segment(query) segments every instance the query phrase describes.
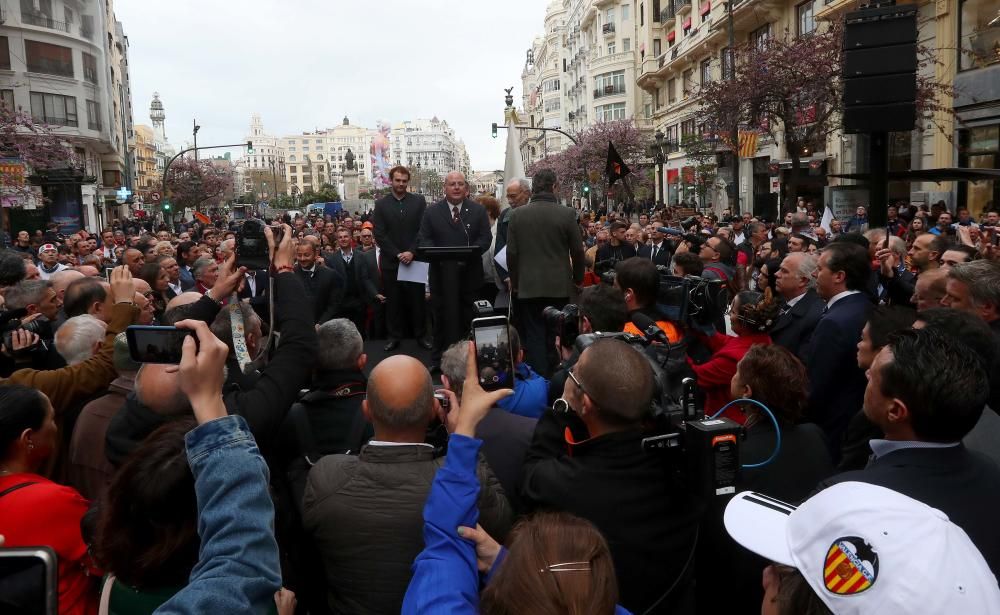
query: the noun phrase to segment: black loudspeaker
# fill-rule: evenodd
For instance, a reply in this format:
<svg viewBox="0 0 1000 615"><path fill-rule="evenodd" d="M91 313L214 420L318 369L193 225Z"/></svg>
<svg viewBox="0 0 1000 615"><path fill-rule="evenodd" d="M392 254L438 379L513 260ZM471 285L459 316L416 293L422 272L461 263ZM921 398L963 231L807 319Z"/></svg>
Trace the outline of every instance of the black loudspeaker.
<svg viewBox="0 0 1000 615"><path fill-rule="evenodd" d="M903 5L849 12L845 21L843 71L843 128L846 133L908 131L913 129L916 121L917 9L915 5Z"/></svg>

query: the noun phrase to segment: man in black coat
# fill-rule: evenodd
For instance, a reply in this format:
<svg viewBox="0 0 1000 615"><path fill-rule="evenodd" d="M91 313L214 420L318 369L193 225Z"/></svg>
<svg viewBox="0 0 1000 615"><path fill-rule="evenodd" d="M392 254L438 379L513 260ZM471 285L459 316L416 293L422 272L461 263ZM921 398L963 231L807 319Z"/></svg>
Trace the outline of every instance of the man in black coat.
<svg viewBox="0 0 1000 615"><path fill-rule="evenodd" d="M870 381L865 392L864 412L885 434L885 439L870 440L873 458L865 469L840 474L822 483L821 488L840 482L857 481L879 485L899 492L940 510L965 531L996 575L1000 574L1000 528L993 516L1000 506L1000 466L985 456L967 449L961 441L979 421L989 394L988 378L982 361L976 352L944 331L924 329L898 331L876 356L870 369Z"/></svg>
<svg viewBox="0 0 1000 615"><path fill-rule="evenodd" d="M338 250L326 253L324 257L324 264L335 272L340 279L344 280L344 290L335 317L348 319L354 323L359 332L364 332L365 328L366 301L365 297L366 293L365 282L368 277L365 260L360 257L363 252L352 247L352 235L350 231L340 229L337 233L337 240Z"/></svg>
<svg viewBox="0 0 1000 615"><path fill-rule="evenodd" d="M405 324L410 322L413 335L421 346L429 349L429 344L425 339L426 332L425 289L423 284L397 281L399 263L408 264L413 261L417 245L417 238L427 205L424 196L407 191L410 174L406 167L397 166L390 170L392 192L376 202L372 216L375 240L382 253L381 265L382 281L384 288L388 342L385 347L386 352L395 350L404 334Z"/></svg>
<svg viewBox="0 0 1000 615"><path fill-rule="evenodd" d="M454 342L467 337L473 313L473 303L483 280L482 253L489 249L492 239L489 219L483 206L467 198L467 186L465 176L456 170L447 174L445 181L446 198L427 208L421 224L417 242L418 248L449 246L477 246L472 259L466 262L448 261L430 264L429 280L435 327L432 360L437 367L445 349Z"/></svg>
<svg viewBox="0 0 1000 615"><path fill-rule="evenodd" d="M778 320L770 331L770 335L773 342L789 350L805 363L804 351L824 311L825 303L818 295L815 290L816 281L814 277L818 263L816 256L806 253L791 253L783 260L777 273L775 286L784 301Z"/></svg>
<svg viewBox="0 0 1000 615"><path fill-rule="evenodd" d="M296 248L296 263L295 273L302 280L306 296L313 307L314 323L320 324L335 317L347 281L338 275L334 270L319 264L317 260L317 246L307 239L300 242Z"/></svg>
<svg viewBox="0 0 1000 615"><path fill-rule="evenodd" d="M621 340L601 338L584 351L567 378L563 395L572 412L546 411L539 420L524 463L521 484L521 497L528 510L556 510L570 513L591 521L608 541L619 584L620 604L635 614L645 612L672 586L672 591L658 606L655 613L688 613L693 594L693 579L685 566L695 546L700 508L678 481L671 466L660 457L646 453L641 444L644 434L641 424L648 415L654 387L652 371L643 356ZM621 396L621 374L629 374L629 395Z"/></svg>
<svg viewBox="0 0 1000 615"><path fill-rule="evenodd" d="M858 244L838 241L830 244L820 255L816 272L817 293L826 303L825 312L817 324L804 355L810 383L810 395L808 417L820 425L828 437L835 460L839 459L841 439L851 417L862 404L867 380L856 360L857 345L872 305L868 295L864 292L871 272L867 250Z"/></svg>

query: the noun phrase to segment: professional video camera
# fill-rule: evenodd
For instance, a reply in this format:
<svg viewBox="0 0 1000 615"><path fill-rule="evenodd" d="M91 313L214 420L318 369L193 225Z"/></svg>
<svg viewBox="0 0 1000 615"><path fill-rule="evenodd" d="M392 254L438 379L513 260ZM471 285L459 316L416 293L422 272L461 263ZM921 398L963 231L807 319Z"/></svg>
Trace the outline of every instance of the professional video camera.
<svg viewBox="0 0 1000 615"><path fill-rule="evenodd" d="M597 340L606 338L619 339L627 343L646 358L653 371L655 388L647 437L642 440L643 450L652 453L664 453L678 462L673 465L690 491L707 499L734 494L740 471L739 448L741 425L727 418L705 419L703 404L692 373L687 367L684 344L653 344L664 335L653 320L647 318L648 322L635 323L643 329L642 335L623 333L599 333L578 335L574 347L578 355Z"/></svg>

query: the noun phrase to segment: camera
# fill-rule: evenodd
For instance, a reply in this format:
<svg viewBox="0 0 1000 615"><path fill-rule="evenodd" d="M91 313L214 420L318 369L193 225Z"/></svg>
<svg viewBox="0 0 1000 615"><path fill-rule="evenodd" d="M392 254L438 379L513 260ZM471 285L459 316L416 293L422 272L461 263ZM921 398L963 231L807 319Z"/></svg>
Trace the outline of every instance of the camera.
<svg viewBox="0 0 1000 615"><path fill-rule="evenodd" d="M579 334L579 323L580 313L579 306L575 304L568 304L561 310L550 305L543 310L543 316L548 330L553 332L560 338L560 342L563 346L568 348L574 344Z"/></svg>

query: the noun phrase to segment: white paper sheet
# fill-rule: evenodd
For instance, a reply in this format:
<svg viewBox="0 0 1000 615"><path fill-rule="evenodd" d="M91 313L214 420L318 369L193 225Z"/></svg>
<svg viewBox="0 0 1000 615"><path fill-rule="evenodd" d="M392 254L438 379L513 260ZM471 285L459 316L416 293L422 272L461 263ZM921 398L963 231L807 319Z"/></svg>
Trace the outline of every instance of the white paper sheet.
<svg viewBox="0 0 1000 615"><path fill-rule="evenodd" d="M416 261L412 261L407 265L400 263L398 270L397 280L404 282L413 282L427 285L428 281L429 264L426 262Z"/></svg>
<svg viewBox="0 0 1000 615"><path fill-rule="evenodd" d="M507 246L505 245L501 250L501 251L494 256L494 260L505 270L509 270L507 264Z"/></svg>

